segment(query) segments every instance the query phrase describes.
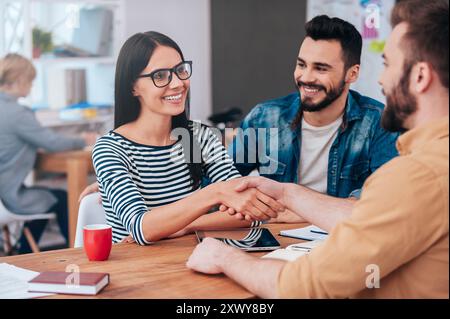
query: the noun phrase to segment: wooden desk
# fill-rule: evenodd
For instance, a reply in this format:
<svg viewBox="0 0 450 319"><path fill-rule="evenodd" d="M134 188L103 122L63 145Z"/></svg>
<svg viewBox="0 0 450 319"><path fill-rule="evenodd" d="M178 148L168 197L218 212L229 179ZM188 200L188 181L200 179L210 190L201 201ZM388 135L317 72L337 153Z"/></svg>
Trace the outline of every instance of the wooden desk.
<svg viewBox="0 0 450 319"><path fill-rule="evenodd" d="M110 257L107 261L99 262L89 262L82 248L61 250L25 255L0 258L0 263L6 263L36 271L65 271L67 265L77 264L82 272L105 272L110 273L110 284L99 294L90 298L209 298L254 298L254 295L223 275L207 275L198 273L186 268L185 264L197 243L195 235L189 235L180 238L160 241L150 246L140 246L136 244L115 244L112 249ZM278 236L279 230L302 227L308 224L272 224L264 226L270 229L283 247L301 240ZM82 296L67 295L55 295L48 298L86 298ZM261 256L268 252L253 252L252 255Z"/></svg>
<svg viewBox="0 0 450 319"><path fill-rule="evenodd" d="M67 177L68 202L69 218L69 241L70 247L73 247L75 237L78 211L78 198L82 191L87 185L88 174L94 171L90 150L81 150L79 151L72 151L53 153L39 153L35 167L36 170L41 171L59 173L65 173Z"/></svg>

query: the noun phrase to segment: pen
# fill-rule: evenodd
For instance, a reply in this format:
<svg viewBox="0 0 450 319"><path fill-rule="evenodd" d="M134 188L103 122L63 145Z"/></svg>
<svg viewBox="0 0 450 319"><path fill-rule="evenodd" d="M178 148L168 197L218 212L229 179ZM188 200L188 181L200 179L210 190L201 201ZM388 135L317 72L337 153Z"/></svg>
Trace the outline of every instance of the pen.
<svg viewBox="0 0 450 319"><path fill-rule="evenodd" d="M323 231L314 230L310 230L310 232L319 234L328 235L328 233Z"/></svg>
<svg viewBox="0 0 450 319"><path fill-rule="evenodd" d="M299 246L295 245L291 245L290 248L293 250L303 251L306 252L310 252L312 248Z"/></svg>

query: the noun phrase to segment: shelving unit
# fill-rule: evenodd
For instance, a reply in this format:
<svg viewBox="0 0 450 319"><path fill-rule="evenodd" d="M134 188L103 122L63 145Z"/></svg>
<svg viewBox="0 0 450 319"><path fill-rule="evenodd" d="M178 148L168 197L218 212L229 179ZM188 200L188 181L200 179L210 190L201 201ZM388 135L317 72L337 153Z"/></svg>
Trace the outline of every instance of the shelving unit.
<svg viewBox="0 0 450 319"><path fill-rule="evenodd" d="M48 66L58 64L82 64L86 65L97 64L101 64L110 65L115 64L115 58L111 57L91 57L87 58L77 57L69 57L65 58L46 58L32 59L33 63L40 64Z"/></svg>
<svg viewBox="0 0 450 319"><path fill-rule="evenodd" d="M74 69L83 70L86 89L86 102L94 104L112 105L113 101L114 82L114 68L119 49L124 40L124 33L125 19L124 8L125 2L120 0L3 0L0 3L0 52L2 56L9 52L15 52L23 55L31 59L37 70L37 75L31 95L25 102L36 109L46 108L59 109L66 107L65 103L50 103L49 94L61 94L65 84L58 80L64 77L59 73ZM33 42L33 31L39 29L43 33L51 34L52 43L46 45L48 52L43 52L37 48L37 31ZM56 75L60 77L55 81Z"/></svg>

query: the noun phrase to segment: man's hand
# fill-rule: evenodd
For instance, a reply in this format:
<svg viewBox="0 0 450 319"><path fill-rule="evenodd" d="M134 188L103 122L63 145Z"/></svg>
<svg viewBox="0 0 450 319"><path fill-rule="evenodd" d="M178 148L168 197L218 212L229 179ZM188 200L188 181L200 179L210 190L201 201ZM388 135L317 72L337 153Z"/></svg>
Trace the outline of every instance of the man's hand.
<svg viewBox="0 0 450 319"><path fill-rule="evenodd" d="M293 212L286 208L284 212L280 212L277 217L273 218L272 218L267 222L272 223L306 223L307 221L302 217Z"/></svg>
<svg viewBox="0 0 450 319"><path fill-rule="evenodd" d="M186 264L187 267L193 270L204 273L209 274L218 274L223 272L221 265L223 259L226 258L227 252L232 248L223 243L218 240L211 238L206 238L199 244L198 244L189 258Z"/></svg>
<svg viewBox="0 0 450 319"><path fill-rule="evenodd" d="M241 178L220 183L217 187L220 187L220 200L223 205L227 207L233 208L234 211L243 215L248 220L267 220L276 217L279 211L284 211L284 206L269 196L255 188L250 187L245 189L241 186L242 183Z"/></svg>
<svg viewBox="0 0 450 319"><path fill-rule="evenodd" d="M80 195L78 200L79 204L83 198L88 195L92 193L99 192L99 187L97 182L95 182L90 185L86 187ZM99 197L99 203L101 203L101 197Z"/></svg>
<svg viewBox="0 0 450 319"><path fill-rule="evenodd" d="M244 177L239 179L239 183L234 190L240 192L244 191L250 188L255 188L266 195L282 203L284 198L284 184L267 178L254 176Z"/></svg>
<svg viewBox="0 0 450 319"><path fill-rule="evenodd" d="M255 188L262 193L276 201L284 205L283 201L284 193L284 186L283 184L264 177L244 177L234 181L238 181L234 190L238 192L242 192L252 188ZM254 218L251 214L247 214L244 210L244 212L237 211L233 208L223 204L218 209L223 212L227 212L231 215L235 215L236 218L240 220L246 219L247 220L261 220ZM283 209L278 209L277 213L283 212ZM276 216L270 216L271 219L278 217Z"/></svg>
<svg viewBox="0 0 450 319"><path fill-rule="evenodd" d="M268 220L269 223L306 223L307 221L302 217L298 215L290 210L286 208L284 211L280 211L276 217L273 217ZM228 213L230 215L235 215L235 218L239 220L243 220L244 219L248 220L247 216L245 216L240 213L236 213L236 212L233 208L229 208L224 205L220 205L219 210L219 211Z"/></svg>
<svg viewBox="0 0 450 319"><path fill-rule="evenodd" d="M202 273L211 274L217 274L224 273L230 278L242 286L256 295L265 298L278 298L276 286L280 272L286 261L270 259L263 260L236 248L227 245L213 238L205 238L194 250L187 262L186 266L191 269Z"/></svg>

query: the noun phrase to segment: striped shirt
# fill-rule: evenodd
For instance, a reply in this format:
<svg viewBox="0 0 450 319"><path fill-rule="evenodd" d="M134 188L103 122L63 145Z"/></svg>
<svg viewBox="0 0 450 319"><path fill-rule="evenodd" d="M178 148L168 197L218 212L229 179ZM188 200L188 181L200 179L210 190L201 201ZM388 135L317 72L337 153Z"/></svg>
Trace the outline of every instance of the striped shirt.
<svg viewBox="0 0 450 319"><path fill-rule="evenodd" d="M142 245L151 244L145 238L142 228L143 215L152 209L169 204L186 197L196 191L191 184L191 176L185 158L181 139L169 146L152 146L136 143L115 132L111 131L97 141L93 151L93 162L106 215L106 220L113 230L113 242L119 242L125 237L131 234L138 244ZM205 126L194 128L194 136L197 140L203 157L202 166L204 174L213 182L229 180L240 176L224 147L212 130Z"/></svg>

